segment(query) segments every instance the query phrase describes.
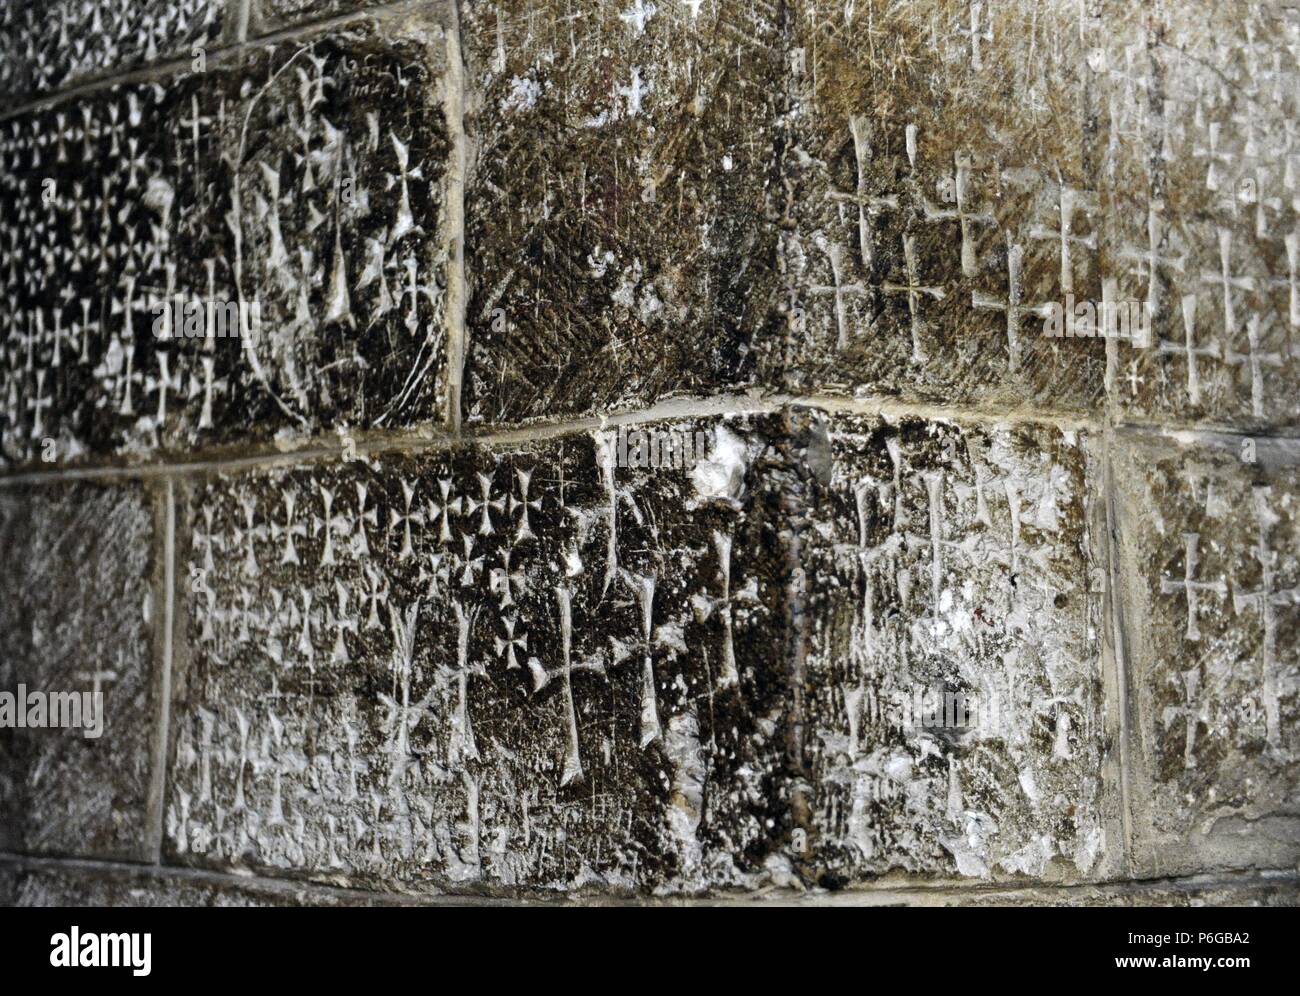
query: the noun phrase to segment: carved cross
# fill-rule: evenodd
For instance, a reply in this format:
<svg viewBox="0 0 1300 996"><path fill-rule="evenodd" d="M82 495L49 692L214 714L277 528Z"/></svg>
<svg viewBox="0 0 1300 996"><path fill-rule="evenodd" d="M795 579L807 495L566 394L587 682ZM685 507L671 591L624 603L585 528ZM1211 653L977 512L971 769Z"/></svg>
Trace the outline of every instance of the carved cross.
<svg viewBox="0 0 1300 996"><path fill-rule="evenodd" d="M511 571L511 561L512 553L510 549L503 548L498 552L503 566L491 570L489 578L489 589L500 596L500 606L503 610L515 604L513 594L518 593L521 597L526 588L526 574L520 570Z"/></svg>
<svg viewBox="0 0 1300 996"><path fill-rule="evenodd" d="M1254 290L1254 281L1252 277L1232 276L1230 259L1232 234L1229 229L1221 227L1218 231L1219 252L1221 265L1219 273L1203 273L1200 280L1204 283L1217 285L1223 298L1224 318L1224 335L1229 336L1235 335L1237 329L1232 298L1233 289Z"/></svg>
<svg viewBox="0 0 1300 996"><path fill-rule="evenodd" d="M472 515L481 508L481 521L478 531L479 535L489 535L493 533L494 529L490 516L490 510L501 512L505 505L505 498L493 499L491 495L491 476L481 473L477 474L481 490L481 500L466 499L466 515Z"/></svg>
<svg viewBox="0 0 1300 996"><path fill-rule="evenodd" d="M1068 293L1073 290L1072 246L1078 244L1095 251L1097 246L1096 233L1082 237L1073 233L1073 222L1076 210L1087 212L1096 207L1093 194L1061 184L1059 188L1059 228L1055 230L1040 224L1031 227L1028 237L1038 240L1053 240L1058 242L1060 258L1060 285L1063 292Z"/></svg>
<svg viewBox="0 0 1300 996"><path fill-rule="evenodd" d="M1285 364L1280 353L1261 353L1260 335L1260 319L1253 315L1248 321L1246 326L1248 350L1245 354L1235 353L1230 343L1225 352L1225 362L1246 367L1250 371L1251 381L1252 414L1258 418L1264 417L1264 399L1263 366L1281 367Z"/></svg>
<svg viewBox="0 0 1300 996"><path fill-rule="evenodd" d="M883 290L887 293L903 293L907 294L912 336L912 359L917 362L923 362L926 358L921 337L922 323L920 317L920 304L922 296L929 296L936 300L942 300L946 295L945 289L939 286L922 286L919 281L914 237L904 234L903 241L903 251L907 284L899 284L887 281L883 285Z"/></svg>
<svg viewBox="0 0 1300 996"><path fill-rule="evenodd" d="M860 254L864 268L869 272L874 261L874 233L872 220L887 210L898 210L900 205L897 197L892 195L880 196L871 194L868 188L868 171L871 155L871 126L866 116L854 115L849 118L850 131L854 146L856 171L856 186L852 195L833 190L827 194L829 200L855 205L858 210L858 227ZM840 282L837 274L836 284Z"/></svg>
<svg viewBox="0 0 1300 996"><path fill-rule="evenodd" d="M432 527L436 525L439 531L439 542L445 545L451 540L450 518L453 513L460 514L462 510L462 501L459 497L452 499L450 493L452 482L449 478L439 480L440 498L438 502L427 502L428 524Z"/></svg>
<svg viewBox="0 0 1300 996"><path fill-rule="evenodd" d="M342 582L336 580L337 602L337 608L331 615L330 623L337 634L332 652L332 660L341 663L346 663L349 659L344 635L345 631L351 631L355 636L358 631L358 624L356 619L348 615L348 590Z"/></svg>
<svg viewBox="0 0 1300 996"><path fill-rule="evenodd" d="M404 511L401 515L394 509L390 509L390 518L389 525L390 531L401 523L403 530L403 540L399 555L400 560L409 559L413 554L411 527L412 522L422 525L424 521L424 515L421 511L412 512L411 508L414 491L413 487L404 478L401 483L404 503Z"/></svg>
<svg viewBox="0 0 1300 996"><path fill-rule="evenodd" d="M1047 303L1032 305L1022 305L1023 293L1022 273L1023 269L1023 250L1021 246L1011 243L1009 235L1007 256L1008 282L1007 297L1003 299L978 290L972 292L972 306L978 310L1004 311L1006 318L1005 324L1009 359L1008 368L1011 373L1018 370L1021 355L1020 334L1021 317L1029 313L1045 319L1051 314L1051 305Z"/></svg>
<svg viewBox="0 0 1300 996"><path fill-rule="evenodd" d="M285 512L285 521L283 525L273 524L273 535L277 540L282 536L285 543L280 560L281 564L298 564L299 560L294 541L295 537L304 538L307 534L307 526L300 522L295 522L296 496L292 491L286 491L282 493Z"/></svg>
<svg viewBox="0 0 1300 996"><path fill-rule="evenodd" d="M1185 257L1160 254L1160 247L1163 237L1160 224L1159 212L1163 207L1163 202L1155 201L1149 204L1147 222L1148 245L1145 250L1131 245L1124 245L1119 251L1118 256L1135 264L1129 272L1134 273L1140 278L1145 274L1147 281L1147 303L1151 314L1155 315L1158 302L1159 267L1166 266L1176 270L1180 273L1184 272Z"/></svg>
<svg viewBox="0 0 1300 996"><path fill-rule="evenodd" d="M846 298L863 296L867 293L865 287L860 283L845 284L843 270L843 250L838 244L822 242L822 248L830 260L833 279L833 285L811 285L807 292L812 296L833 296L837 328L837 349L841 351L847 349L849 336L849 325L846 304Z"/></svg>
<svg viewBox="0 0 1300 996"><path fill-rule="evenodd" d="M1234 611L1238 614L1249 608L1259 612L1264 632L1262 648L1262 698L1265 717L1267 743L1274 749L1281 748L1281 723L1277 647L1278 622L1276 609L1281 606L1300 604L1300 586L1284 590L1276 587L1276 567L1278 555L1268 547L1268 534L1270 523L1277 521L1277 516L1267 507L1268 487L1254 487L1252 491L1252 504L1257 524L1257 544L1251 551L1261 569L1260 586L1253 591L1237 590L1235 586L1233 596Z"/></svg>
<svg viewBox="0 0 1300 996"><path fill-rule="evenodd" d="M1158 343L1158 352L1162 354L1183 354L1187 363L1187 388L1189 399L1192 404L1200 404L1200 385L1197 362L1198 355L1217 359L1221 356L1217 340L1208 345L1197 348L1195 344L1195 323L1196 301L1195 295L1186 295L1182 301L1182 310L1184 329L1184 339L1181 343L1162 339Z"/></svg>
<svg viewBox="0 0 1300 996"><path fill-rule="evenodd" d="M961 263L963 276L974 277L979 273L972 230L974 224L995 225L997 220L987 208L973 209L968 205L968 191L970 179L970 156L958 153L955 157L955 208L940 208L923 199L923 208L926 219L932 221L958 221L961 235Z"/></svg>
<svg viewBox="0 0 1300 996"><path fill-rule="evenodd" d="M1199 604L1199 592L1204 591L1212 592L1222 598L1228 594L1226 584L1222 578L1214 582L1202 582L1194 580L1199 561L1199 534L1189 532L1182 535L1185 543L1184 576L1183 581L1173 581L1162 577L1160 589L1163 594L1172 594L1183 591L1187 604L1187 622L1185 632L1186 639L1190 641L1198 641L1201 636L1198 624Z"/></svg>
<svg viewBox="0 0 1300 996"><path fill-rule="evenodd" d="M543 503L540 498L529 500L529 491L532 469L516 468L515 472L519 495L517 499L512 493L508 507L508 512L512 516L519 512L519 522L514 539L515 544L536 538L530 526L529 515L530 511L540 511Z"/></svg>
<svg viewBox="0 0 1300 996"><path fill-rule="evenodd" d="M502 619L506 634L504 640L500 637L495 637L495 645L497 656L505 656L507 663L507 670L512 670L520 667L516 654L516 648L522 653L527 653L528 639L526 632L516 636L517 617L513 615Z"/></svg>
<svg viewBox="0 0 1300 996"><path fill-rule="evenodd" d="M1167 730L1171 723L1181 718L1185 723L1185 735L1183 756L1185 769L1195 768L1197 764L1194 754L1195 737L1198 724L1205 720L1202 711L1196 703L1199 690L1199 672L1195 667L1186 671L1180 672L1184 695L1184 704L1180 706L1169 706L1164 709L1162 717L1163 725Z"/></svg>

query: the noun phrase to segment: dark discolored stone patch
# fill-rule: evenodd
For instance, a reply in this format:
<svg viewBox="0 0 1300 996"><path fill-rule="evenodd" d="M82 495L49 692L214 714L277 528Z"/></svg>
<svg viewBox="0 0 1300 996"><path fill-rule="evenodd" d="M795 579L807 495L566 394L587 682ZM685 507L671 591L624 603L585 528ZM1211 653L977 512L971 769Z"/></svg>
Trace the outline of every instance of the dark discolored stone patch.
<svg viewBox="0 0 1300 996"><path fill-rule="evenodd" d="M464 410L466 422L496 422L643 406L673 394L735 391L754 384L779 355L772 350L771 322L776 290L774 204L781 198L776 145L785 71L779 10L768 3L636 3L626 7L586 0L564 7L532 0L461 4L469 87L476 98L466 125L477 146L466 200L466 252L471 288Z"/></svg>
<svg viewBox="0 0 1300 996"><path fill-rule="evenodd" d="M386 427L440 419L446 407L442 164L446 148L441 71L446 56L441 29L414 16L404 20L364 21L332 32L251 51L242 62L157 82L116 85L7 122L0 182L0 271L8 288L7 327L0 359L0 443L10 463L65 463L314 433L343 425ZM163 309L179 297L185 311Z"/></svg>
<svg viewBox="0 0 1300 996"><path fill-rule="evenodd" d="M17 696L23 685L29 706L39 692L46 707L42 724L52 719L50 694L102 692L103 710L99 736L86 737L97 725L83 712L80 728L6 728L0 731L0 840L5 851L139 860L147 857L149 796L158 700L154 662L162 608L153 492L140 487L79 484L48 487L9 487L0 492L0 545L6 553L0 601L0 691ZM74 709L65 697L59 710Z"/></svg>
<svg viewBox="0 0 1300 996"><path fill-rule="evenodd" d="M129 4L105 0L10 0L0 12L0 92L15 106L21 97L48 93L98 77L109 76L155 62L195 57L222 41L226 0L134 0Z"/></svg>
<svg viewBox="0 0 1300 996"><path fill-rule="evenodd" d="M18 896L18 876L13 866L0 866L0 905L7 906L15 906Z"/></svg>
<svg viewBox="0 0 1300 996"><path fill-rule="evenodd" d="M1295 336L1299 328L1295 77L1289 52L1300 32L1294 12L1252 4L1227 4L1211 12L1172 7L1153 13L1120 3L1000 5L931 0L877 12L799 2L793 19L794 103L784 168L795 195L781 245L793 338L784 382L791 391L893 396L1012 409L1090 412L1110 402L1127 418L1278 426L1295 422ZM1116 335L1098 336L1105 308L1113 309ZM1052 307L1062 336L1045 336Z"/></svg>

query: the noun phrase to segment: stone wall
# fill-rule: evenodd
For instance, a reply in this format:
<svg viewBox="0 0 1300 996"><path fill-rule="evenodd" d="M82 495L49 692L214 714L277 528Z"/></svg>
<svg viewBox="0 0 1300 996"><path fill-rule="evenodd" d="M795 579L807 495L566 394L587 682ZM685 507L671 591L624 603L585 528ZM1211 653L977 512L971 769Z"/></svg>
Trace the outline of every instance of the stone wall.
<svg viewBox="0 0 1300 996"><path fill-rule="evenodd" d="M0 690L102 691L104 731L0 729L0 898L22 903L269 904L695 901L908 904L1296 904L1300 870L1300 7L1283 3L803 0L13 0L0 13Z"/></svg>

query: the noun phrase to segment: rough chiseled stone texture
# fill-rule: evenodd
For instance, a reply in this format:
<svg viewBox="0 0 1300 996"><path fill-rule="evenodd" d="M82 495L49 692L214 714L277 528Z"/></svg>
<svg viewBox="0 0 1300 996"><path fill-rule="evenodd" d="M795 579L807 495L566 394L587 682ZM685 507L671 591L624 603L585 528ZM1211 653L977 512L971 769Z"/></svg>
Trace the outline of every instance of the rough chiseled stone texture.
<svg viewBox="0 0 1300 996"><path fill-rule="evenodd" d="M792 5L791 79L796 101L789 122L791 148L785 159L792 191L781 252L790 301L791 360L786 381L796 387L1016 405L1025 401L1086 407L1099 398L1104 357L1094 342L1066 342L1054 350L1040 339L1041 321L1030 309L1061 296L1063 280L1079 297L1097 297L1097 267L1083 243L1095 244L1099 223L1089 151L1088 67L1081 47L1078 3L995 5L939 0L888 7L801 0ZM1066 205L1070 257L1060 259L1061 206Z"/></svg>
<svg viewBox="0 0 1300 996"><path fill-rule="evenodd" d="M133 69L145 64L177 58L189 58L221 40L226 0L110 0L9 0L0 11L0 93L13 101L25 95L41 94L97 77Z"/></svg>
<svg viewBox="0 0 1300 996"><path fill-rule="evenodd" d="M672 424L657 430L705 433L710 456L690 471L620 467L617 435L578 435L520 447L343 463L209 480L188 497L191 570L184 590L189 663L178 668L166 826L169 859L208 866L270 868L352 883L625 890L683 889L758 882L783 846L781 782L787 721L781 603L788 569L765 464L772 457L766 420Z"/></svg>
<svg viewBox="0 0 1300 996"><path fill-rule="evenodd" d="M9 852L139 859L146 857L147 811L157 709L153 634L160 607L156 582L155 509L150 491L139 487L82 484L35 488L9 487L0 492L0 547L5 553L0 585L0 690L16 693L21 683L30 693L91 692L98 687L103 693L103 735L87 739L79 729L0 729L0 847Z"/></svg>
<svg viewBox="0 0 1300 996"><path fill-rule="evenodd" d="M790 297L791 359L785 382L795 388L1088 411L1108 397L1130 417L1280 425L1295 423L1297 303L1297 46L1300 24L1294 9L1241 3L1194 11L1172 4L1150 12L1119 3L986 4L939 0L889 7L809 1L794 4L792 65L795 100L785 164L794 191L781 254ZM1150 345L1099 338L1043 338L1044 306L1086 301L1151 306Z"/></svg>
<svg viewBox="0 0 1300 996"><path fill-rule="evenodd" d="M48 865L35 869L11 870L12 905L23 907L225 907L348 906L365 905L365 897L358 894L346 896L296 886L292 884L215 882L164 873L158 876L137 875L125 870L104 871L99 869L61 868ZM0 870L0 884L9 869Z"/></svg>
<svg viewBox="0 0 1300 996"><path fill-rule="evenodd" d="M366 21L315 40L286 42L252 75L253 91L241 80L224 138L227 151L237 165L239 235L235 244L238 296L259 298L264 330L245 353L242 410L301 432L342 422L384 427L440 418L445 402L443 175L447 146L442 75L446 54L442 31L432 19Z"/></svg>
<svg viewBox="0 0 1300 996"><path fill-rule="evenodd" d="M0 492L0 685L105 686L109 729L101 740L0 731L0 852L38 856L0 866L0 898L37 903L323 904L517 898L744 902L770 893L815 904L1294 904L1300 845L1300 525L1300 374L1300 15L1294 5L962 0L435 0L13 0L0 16L0 400L0 465L9 473L151 462L139 480L9 482ZM684 420L627 426L705 447L680 468L629 466L610 416L659 417ZM237 337L154 336L157 306L176 297L235 316ZM1100 304L1137 309L1150 338L1041 334L1054 305L1090 333ZM158 858L165 868L130 874L119 863ZM343 459L319 456L337 432Z"/></svg>
<svg viewBox="0 0 1300 996"><path fill-rule="evenodd" d="M462 34L473 101L468 122L476 152L466 200L466 251L471 285L464 411L466 422L503 421L641 406L671 394L740 390L772 361L776 231L771 207L780 187L774 147L784 76L778 7L764 2L621 4L582 0L566 6L541 0L462 4Z"/></svg>
<svg viewBox="0 0 1300 996"><path fill-rule="evenodd" d="M1291 867L1300 857L1300 767L1296 766L1300 743L1300 469L1300 445L1226 437L1194 443L1126 434L1115 454L1118 524L1122 555L1131 721L1130 738L1135 845L1140 867L1156 875L1213 867Z"/></svg>
<svg viewBox="0 0 1300 996"><path fill-rule="evenodd" d="M1143 421L1201 421L1248 426L1295 426L1300 415L1300 368L1297 364L1300 330L1300 99L1300 9L1280 4L1171 6L1126 45L1107 48L1105 66L1111 139L1106 162L1104 208L1113 233L1106 265L1119 280L1120 296L1150 300L1154 317L1151 349L1125 350L1115 368L1114 394L1126 418Z"/></svg>
<svg viewBox="0 0 1300 996"><path fill-rule="evenodd" d="M906 418L894 425L876 418L843 416L809 422L809 463L816 471L796 533L808 589L800 613L806 618L807 656L800 666L806 695L802 750L811 787L805 823L811 873L829 887L893 871L940 877L1086 879L1114 874L1121 852L1114 778L1117 760L1103 696L1102 597L1097 583L1098 465L1096 447L1083 435L1033 427L974 427ZM943 695L962 695L966 711L943 711Z"/></svg>
<svg viewBox="0 0 1300 996"><path fill-rule="evenodd" d="M414 19L370 22L253 51L233 65L154 82L117 85L8 121L2 146L0 264L8 294L7 333L0 363L0 444L8 461L55 463L287 434L306 434L344 424L388 427L439 418L445 405L441 167L446 145L440 78L446 50L437 26ZM177 297L201 304L194 321L167 326L159 304ZM243 331L242 336L194 338L191 332ZM196 320L210 302L224 323Z"/></svg>

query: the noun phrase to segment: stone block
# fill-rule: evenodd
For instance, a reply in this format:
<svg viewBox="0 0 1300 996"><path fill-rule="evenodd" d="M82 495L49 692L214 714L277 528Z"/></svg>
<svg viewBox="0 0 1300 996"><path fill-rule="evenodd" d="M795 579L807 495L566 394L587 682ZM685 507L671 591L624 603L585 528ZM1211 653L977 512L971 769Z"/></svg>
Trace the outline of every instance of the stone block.
<svg viewBox="0 0 1300 996"><path fill-rule="evenodd" d="M446 406L444 174L446 144L442 84L446 40L432 15L369 20L266 47L160 81L119 83L7 121L0 189L0 267L8 297L0 379L0 445L9 463L65 464L311 435L350 425L388 428L442 419Z"/></svg>
<svg viewBox="0 0 1300 996"><path fill-rule="evenodd" d="M1295 424L1299 315L1295 47L1300 28L1295 11L1267 4L1177 5L1153 13L1120 3L1002 5L936 0L876 10L810 2L796 4L791 55L802 70L791 77L796 101L783 168L797 196L781 246L794 347L783 379L789 391L904 398L1087 414L1111 403L1126 421L1178 420L1257 427Z"/></svg>
<svg viewBox="0 0 1300 996"><path fill-rule="evenodd" d="M476 447L218 476L196 482L186 501L190 530L181 582L187 646L179 649L165 838L168 861L205 867L266 869L345 885L429 891L441 888L639 892L751 885L786 867L783 784L788 718L783 645L786 583L772 418L675 423L552 438L494 448ZM655 440L654 467L634 466L644 454L635 431Z"/></svg>
<svg viewBox="0 0 1300 996"><path fill-rule="evenodd" d="M1300 823L1295 815L1300 783L1296 759L1300 744L1300 514L1300 453L1295 442L1209 435L1193 438L1131 432L1121 435L1114 451L1116 514L1123 583L1120 593L1128 665L1130 785L1137 868L1149 875L1170 875L1214 868L1291 867L1300 857Z"/></svg>
<svg viewBox="0 0 1300 996"><path fill-rule="evenodd" d="M1109 697L1102 587L1104 507L1097 447L1089 434L1046 426L983 424L842 414L809 420L807 465L816 470L794 523L806 587L793 597L801 649L794 666L805 691L800 752L805 793L794 798L794 822L806 840L805 875L832 889L891 873L942 879L1092 881L1116 873L1122 853L1118 791L1117 714Z"/></svg>
<svg viewBox="0 0 1300 996"><path fill-rule="evenodd" d="M781 256L791 306L787 312L793 346L785 378L787 389L1019 406L1089 410L1101 396L1105 354L1092 342L1043 339L1044 309L1067 294L1096 298L1101 284L1095 254L1101 221L1091 149L1096 133L1091 123L1090 76L1077 3L998 5L939 0L888 7L832 5L809 0L793 4L791 49L794 104L784 165L792 189L790 220L782 235Z"/></svg>
<svg viewBox="0 0 1300 996"><path fill-rule="evenodd" d="M463 403L465 423L512 421L641 407L671 395L742 391L781 357L771 324L775 293L776 205L782 201L775 148L785 71L779 13L771 4L738 2L613 4L584 0L564 6L535 0L483 3L460 4L469 89L475 95L466 124L477 146L466 196L466 260L472 285L468 306L469 345Z"/></svg>
<svg viewBox="0 0 1300 996"><path fill-rule="evenodd" d="M1107 264L1123 298L1144 301L1153 315L1151 348L1127 351L1116 371L1114 395L1126 420L1196 422L1247 428L1295 426L1300 413L1300 373L1296 352L1300 321L1300 153L1295 142L1300 109L1294 51L1300 40L1300 11L1282 5L1233 3L1216 6L1171 7L1151 19L1134 44L1107 49L1109 160L1107 211L1112 234Z"/></svg>
<svg viewBox="0 0 1300 996"><path fill-rule="evenodd" d="M13 718L0 731L0 847L9 852L142 860L149 858L151 786L160 706L161 621L164 611L160 536L161 492L139 486L80 483L0 489L0 547L5 551L6 569L0 582L0 691L15 696L14 708L43 725L16 728ZM52 729L55 695L63 696L58 710L78 726ZM102 695L102 717L93 722L84 693ZM28 710L16 709L21 691ZM76 692L78 710L66 696Z"/></svg>

